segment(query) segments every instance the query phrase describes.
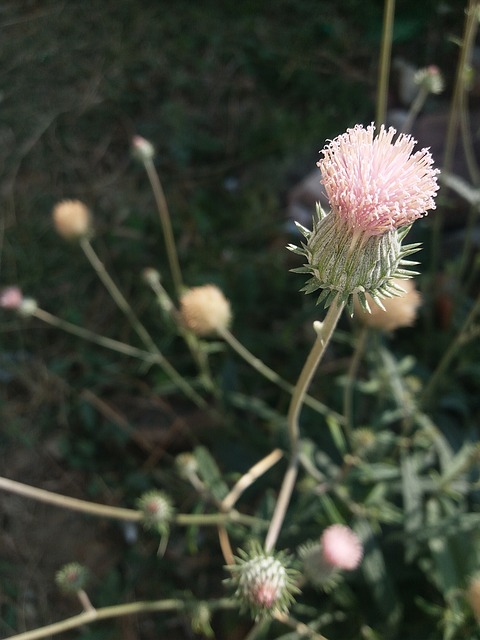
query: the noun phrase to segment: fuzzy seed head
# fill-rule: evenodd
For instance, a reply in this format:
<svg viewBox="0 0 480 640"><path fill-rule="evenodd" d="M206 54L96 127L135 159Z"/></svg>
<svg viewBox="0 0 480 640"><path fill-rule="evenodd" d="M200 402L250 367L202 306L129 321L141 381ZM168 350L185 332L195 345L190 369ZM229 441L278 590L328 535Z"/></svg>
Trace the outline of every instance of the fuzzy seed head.
<svg viewBox="0 0 480 640"><path fill-rule="evenodd" d="M413 153L416 141L409 135L401 134L394 140L397 133L394 128L381 126L378 135L374 137L375 126L371 124L366 129L359 124L328 143L322 151L323 157L317 164L321 171L322 179L334 215L343 219L352 232L364 232L368 235L375 236L410 224L430 210L435 208L434 197L438 189L437 178L438 170L433 169L433 159L427 148Z"/></svg>
<svg viewBox="0 0 480 640"><path fill-rule="evenodd" d="M338 524L334 524L325 529L321 537L322 555L325 562L332 567L345 570L355 570L359 565L363 556L363 549L359 538L349 527Z"/></svg>
<svg viewBox="0 0 480 640"><path fill-rule="evenodd" d="M214 285L205 285L190 289L180 298L180 313L183 324L194 333L201 337L216 333L220 330L228 328L231 320L231 309L229 301L227 300L220 289Z"/></svg>
<svg viewBox="0 0 480 640"><path fill-rule="evenodd" d="M64 238L70 240L79 239L89 234L91 230L91 213L84 203L78 200L63 200L56 205L53 210L53 220L56 231Z"/></svg>
<svg viewBox="0 0 480 640"><path fill-rule="evenodd" d="M421 296L414 284L413 280L402 280L395 278L391 282L403 290L399 295L389 298L385 298L382 302L384 309L380 308L378 305L372 304L373 300L369 294L365 295L369 304L370 312L364 310L358 299L354 299L354 307L357 318L366 326L382 330L386 332L390 332L402 327L407 327L413 325L416 319L418 309L421 304Z"/></svg>

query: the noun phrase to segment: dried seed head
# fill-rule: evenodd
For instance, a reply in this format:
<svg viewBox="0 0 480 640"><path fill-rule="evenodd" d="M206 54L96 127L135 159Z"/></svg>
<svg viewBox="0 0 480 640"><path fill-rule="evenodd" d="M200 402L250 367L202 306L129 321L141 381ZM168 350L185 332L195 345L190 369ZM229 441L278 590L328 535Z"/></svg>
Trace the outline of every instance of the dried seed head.
<svg viewBox="0 0 480 640"><path fill-rule="evenodd" d="M231 310L229 301L227 300L220 289L214 285L205 285L190 289L180 298L180 316L185 326L198 336L206 336L228 328L231 320Z"/></svg>
<svg viewBox="0 0 480 640"><path fill-rule="evenodd" d="M88 235L91 231L91 213L84 203L78 200L64 200L55 205L53 212L53 220L56 231L63 237L70 240L79 239Z"/></svg>
<svg viewBox="0 0 480 640"><path fill-rule="evenodd" d="M413 280L402 280L395 278L391 282L404 291L397 296L383 299L382 302L384 309L382 309L377 305L369 304L370 312L364 310L358 300L354 298L354 307L357 318L364 324L369 327L376 328L388 332L393 331L398 328L410 326L414 324L417 316L417 311L421 304L421 296L414 284ZM372 303L372 298L367 294L366 296L368 303Z"/></svg>

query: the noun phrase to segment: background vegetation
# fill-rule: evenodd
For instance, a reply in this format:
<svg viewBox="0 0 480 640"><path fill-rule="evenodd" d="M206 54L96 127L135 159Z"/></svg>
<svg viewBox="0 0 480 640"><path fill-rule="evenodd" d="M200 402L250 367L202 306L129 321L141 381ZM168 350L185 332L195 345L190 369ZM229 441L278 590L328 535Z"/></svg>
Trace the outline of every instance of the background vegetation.
<svg viewBox="0 0 480 640"><path fill-rule="evenodd" d="M310 323L320 315L314 300L299 293L301 279L287 271L297 264L284 248L294 232L285 210L290 188L313 168L324 142L353 124L373 121L383 10L380 0L316 0L167 2L26 0L3 3L0 12L0 139L1 143L0 284L17 284L51 313L109 336L136 343L134 335L75 246L63 243L52 230L51 208L61 198L81 198L95 213L96 249L163 351L188 378L194 375L188 352L160 312L140 273L146 266L158 269L171 289L160 227L146 176L129 152L132 135L139 133L156 145L156 165L167 195L185 281L189 285L215 282L232 302L236 337L293 383L311 343ZM282 426L289 399L223 347L212 356L213 367L222 391L223 424L215 423L176 392L163 374L36 323L0 314L0 460L2 475L78 497L133 506L138 495L153 486L166 487L182 510L200 509L203 501L173 473L175 455L205 445L229 482L276 446L286 445ZM52 577L61 565L76 558L91 568L94 577L91 595L97 605L195 591L196 597L222 596L224 572L214 533L193 528L174 533L164 559L155 558L157 539L137 529L93 521L9 496L0 496L0 635L6 636L71 614L74 604L58 594ZM394 512L385 526L392 601L378 619L378 603L356 584L340 592L332 604L316 593L308 595L305 611L321 602L323 613L335 620L337 605L352 610L352 616L325 630L329 638L379 637L438 638L449 628L450 637L476 638L475 626L456 593L480 562L472 541L472 524L455 530L454 553L427 559L413 543L408 553L422 564L395 562L402 533ZM459 289L458 256L441 245L441 269L429 270L433 216L417 225L426 249L421 253L424 307L416 328L400 331L387 342L412 387L425 383L461 325L479 290L474 280ZM443 505L453 522L460 512L478 514L478 475L474 470L478 434L479 342L471 339L442 381L430 403L431 415L459 468L449 485ZM464 20L464 1L398 1L393 54L419 67L435 62L446 76L447 92L426 105L427 112L444 113L450 98ZM354 496L360 502L399 469L389 439L399 436L390 390L381 375L384 365L371 353L362 371L363 386L357 390L356 425L383 429L385 455L368 479L352 477L348 482L369 485ZM158 615L96 626L64 636L81 639L195 637L184 617ZM311 392L333 409L341 412L342 384L354 343L352 325L345 318ZM286 542L293 546L304 535L315 536L319 525L328 520L308 498L298 498ZM319 451L336 457L332 431L318 425L319 415L306 411L304 428L317 466ZM282 470L274 470L248 493L245 501L258 512L269 513ZM224 615L213 620L218 638L243 638L251 623ZM452 591L439 565L454 558L457 581ZM424 441L418 475L427 470L431 442ZM401 106L392 80L391 107Z"/></svg>

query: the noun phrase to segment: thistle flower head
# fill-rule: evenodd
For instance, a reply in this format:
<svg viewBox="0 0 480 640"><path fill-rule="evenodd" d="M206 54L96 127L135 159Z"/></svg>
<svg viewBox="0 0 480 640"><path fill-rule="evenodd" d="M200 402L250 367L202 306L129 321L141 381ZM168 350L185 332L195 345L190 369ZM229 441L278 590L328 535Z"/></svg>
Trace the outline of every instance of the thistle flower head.
<svg viewBox="0 0 480 640"><path fill-rule="evenodd" d="M174 515L174 511L171 500L164 492L153 490L144 493L138 501L138 507L142 514L142 520L143 526L147 529L152 529L163 535L169 533L169 527Z"/></svg>
<svg viewBox="0 0 480 640"><path fill-rule="evenodd" d="M88 581L89 576L88 571L84 566L77 562L73 562L63 566L56 574L55 580L59 588L65 593L75 594L84 589Z"/></svg>
<svg viewBox="0 0 480 640"><path fill-rule="evenodd" d="M369 305L369 311L365 311L358 300L354 298L354 305L356 316L366 326L389 332L393 331L398 328L410 326L415 322L418 308L421 304L421 296L412 280L402 280L394 278L391 283L404 291L397 296L389 298L385 298L382 302L384 308L382 309L377 305ZM367 303L371 301L371 297L367 294Z"/></svg>
<svg viewBox="0 0 480 640"><path fill-rule="evenodd" d="M91 213L84 203L78 200L64 200L56 204L53 210L53 220L56 231L63 237L70 240L79 239L89 234L91 230Z"/></svg>
<svg viewBox="0 0 480 640"><path fill-rule="evenodd" d="M290 605L294 599L294 594L299 591L294 582L297 572L289 567L288 557L282 553L273 554L265 551L257 544L252 544L248 552L240 550L236 564L226 567L232 573L231 578L227 581L236 587L235 597L239 599L243 607L250 610L253 617L258 618L275 615L277 613L287 613Z"/></svg>
<svg viewBox="0 0 480 640"><path fill-rule="evenodd" d="M394 140L397 131L391 126L388 130L381 126L378 135L374 137L375 126L371 124L366 129L359 124L331 141L322 149L323 157L317 164L321 171L323 183L333 212L344 220L353 233L364 232L368 235L375 236L410 224L418 218L423 216L427 210L435 208L434 197L438 188L436 176L438 171L432 168L433 158L426 148L412 154L416 141L409 135L401 134Z"/></svg>
<svg viewBox="0 0 480 640"><path fill-rule="evenodd" d="M363 556L363 550L362 545L358 537L349 527L338 524L329 526L325 529L320 539L323 559L325 563L333 568L348 570L355 570L359 565Z"/></svg>
<svg viewBox="0 0 480 640"><path fill-rule="evenodd" d="M185 326L198 336L206 336L217 332L227 328L231 320L231 310L229 301L227 300L220 289L214 285L205 285L192 288L182 295L180 302L180 316Z"/></svg>
<svg viewBox="0 0 480 640"><path fill-rule="evenodd" d="M353 315L353 297L356 293L363 308L368 310L367 292L382 309L382 299L399 295L403 291L393 282L394 277L404 279L416 274L405 267L417 264L404 259L419 249L419 244L402 246L402 241L414 220L422 216L427 210L435 207L434 198L437 188L437 171L432 168L432 157L426 149L412 153L415 142L410 136L401 134L394 141L395 130L382 127L374 139L374 125L364 128L358 125L329 143L323 150L324 158L318 162L332 211L328 214L318 207L312 231L299 226L307 241L299 247L290 244L288 249L307 257L307 264L292 271L309 274L311 278L302 290L308 293L321 289L318 301L328 307L334 299L349 305L349 310Z"/></svg>

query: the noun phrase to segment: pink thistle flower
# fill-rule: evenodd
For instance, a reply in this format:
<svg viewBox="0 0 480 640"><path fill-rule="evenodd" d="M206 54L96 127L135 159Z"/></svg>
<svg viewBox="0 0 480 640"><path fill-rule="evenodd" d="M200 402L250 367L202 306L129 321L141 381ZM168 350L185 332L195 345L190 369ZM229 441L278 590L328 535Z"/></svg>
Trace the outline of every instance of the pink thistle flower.
<svg viewBox="0 0 480 640"><path fill-rule="evenodd" d="M325 529L321 537L322 554L324 562L333 568L348 570L355 570L359 565L363 556L363 550L362 545L358 537L349 527L338 524L334 524Z"/></svg>
<svg viewBox="0 0 480 640"><path fill-rule="evenodd" d="M19 287L15 286L11 286L6 288L0 292L0 307L7 309L17 310L21 307L23 300L23 296L21 291Z"/></svg>
<svg viewBox="0 0 480 640"><path fill-rule="evenodd" d="M349 129L326 145L322 151L323 157L317 164L322 174L322 179L333 213L343 219L353 233L365 232L366 236L376 236L410 224L425 214L427 210L435 208L434 197L438 189L437 178L439 171L433 168L433 159L427 148L411 154L416 142L410 135L401 134L393 141L397 130L381 126L378 135L374 137L375 126L371 124L365 129L361 124Z"/></svg>

